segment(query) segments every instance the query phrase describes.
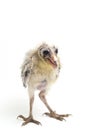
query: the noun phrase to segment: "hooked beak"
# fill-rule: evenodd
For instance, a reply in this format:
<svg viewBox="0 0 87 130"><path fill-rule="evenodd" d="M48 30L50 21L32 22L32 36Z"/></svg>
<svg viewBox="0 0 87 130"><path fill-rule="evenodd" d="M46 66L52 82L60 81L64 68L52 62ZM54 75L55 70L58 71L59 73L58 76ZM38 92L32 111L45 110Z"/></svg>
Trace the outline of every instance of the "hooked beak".
<svg viewBox="0 0 87 130"><path fill-rule="evenodd" d="M55 68L57 67L57 63L55 59L56 59L56 58L52 56L48 58L49 61L51 65Z"/></svg>

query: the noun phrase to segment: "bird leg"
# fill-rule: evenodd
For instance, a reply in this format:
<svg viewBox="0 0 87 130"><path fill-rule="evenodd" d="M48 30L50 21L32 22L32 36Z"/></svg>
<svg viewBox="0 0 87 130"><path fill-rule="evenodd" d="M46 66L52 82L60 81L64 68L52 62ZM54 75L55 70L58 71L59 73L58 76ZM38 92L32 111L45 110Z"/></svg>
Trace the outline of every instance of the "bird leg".
<svg viewBox="0 0 87 130"><path fill-rule="evenodd" d="M24 122L22 123L22 127L23 126L31 122L36 124L39 125L40 123L40 125L42 124L38 121L34 119L33 120L32 112L32 108L34 100L34 95L31 99L30 97L30 114L28 118L27 116L27 118L22 115L20 115L16 118L20 118L24 120Z"/></svg>
<svg viewBox="0 0 87 130"><path fill-rule="evenodd" d="M44 114L52 118L54 118L61 121L65 120L64 117L67 117L71 114L60 114L62 115L56 114L56 112L52 110L48 104L46 99L45 96L45 91L41 91L39 94L39 96L42 101L48 109L50 111L45 113Z"/></svg>

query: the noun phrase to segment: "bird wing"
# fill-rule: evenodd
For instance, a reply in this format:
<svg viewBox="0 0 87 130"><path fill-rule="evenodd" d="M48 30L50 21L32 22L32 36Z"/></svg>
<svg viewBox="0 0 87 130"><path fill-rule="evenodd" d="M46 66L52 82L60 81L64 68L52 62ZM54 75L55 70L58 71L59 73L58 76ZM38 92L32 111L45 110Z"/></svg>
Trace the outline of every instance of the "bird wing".
<svg viewBox="0 0 87 130"><path fill-rule="evenodd" d="M26 83L27 79L29 80L31 72L31 71L33 67L32 57L28 56L27 55L23 63L21 69L22 67L21 74L21 75L24 87L26 87Z"/></svg>

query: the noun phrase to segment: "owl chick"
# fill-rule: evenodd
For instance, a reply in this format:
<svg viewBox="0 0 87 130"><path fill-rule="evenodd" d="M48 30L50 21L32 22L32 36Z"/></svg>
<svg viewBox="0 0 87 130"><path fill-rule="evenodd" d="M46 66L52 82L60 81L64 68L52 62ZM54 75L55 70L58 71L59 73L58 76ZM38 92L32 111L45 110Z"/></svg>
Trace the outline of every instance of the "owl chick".
<svg viewBox="0 0 87 130"><path fill-rule="evenodd" d="M39 96L41 100L45 105L49 111L50 112L43 113L46 115L52 118L54 118L61 121L66 119L63 118L69 116L69 114L64 114L60 115L58 114L54 111L52 109L48 104L46 99L46 95L49 89L53 83L57 80L60 70L61 66L60 65L60 61L58 55L58 50L55 46L53 47L52 47L47 44L44 43L39 46L39 47L34 50L31 51L27 53L24 61L22 66L21 75L24 87L28 87L29 98L30 102L29 106L30 108L29 116L27 118L22 115L19 115L18 118L22 118L24 121L22 125L22 126L27 124L28 123L32 122L38 125L41 124L40 122L34 119L32 112L33 105L34 99L34 94L36 90L39 90Z"/></svg>

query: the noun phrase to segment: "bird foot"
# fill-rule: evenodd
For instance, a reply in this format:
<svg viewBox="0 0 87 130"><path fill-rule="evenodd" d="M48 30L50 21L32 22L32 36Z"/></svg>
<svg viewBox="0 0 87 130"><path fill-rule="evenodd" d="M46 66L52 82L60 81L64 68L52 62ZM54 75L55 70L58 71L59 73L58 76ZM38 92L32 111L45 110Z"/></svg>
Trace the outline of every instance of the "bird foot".
<svg viewBox="0 0 87 130"><path fill-rule="evenodd" d="M20 114L17 118L17 119L20 118L24 120L23 124L22 122L22 126L23 126L31 122L37 124L37 125L41 125L41 123L39 122L40 121L34 120L32 116L27 117L27 118L21 115Z"/></svg>
<svg viewBox="0 0 87 130"><path fill-rule="evenodd" d="M51 112L49 113L48 112L44 113L44 114L50 117L61 121L65 120L66 121L64 117L68 117L72 114L61 114L61 115L54 113L56 112Z"/></svg>

